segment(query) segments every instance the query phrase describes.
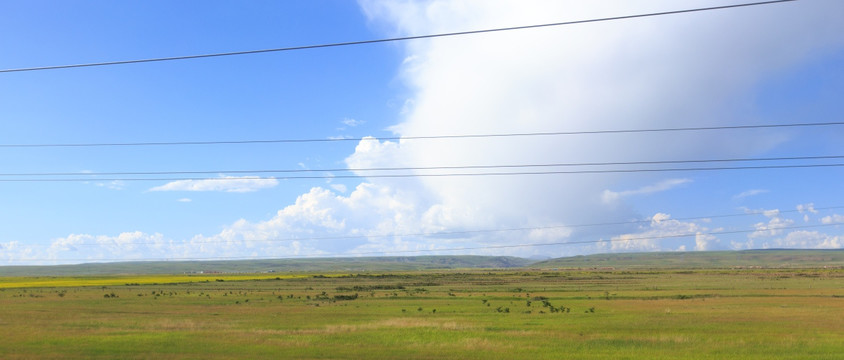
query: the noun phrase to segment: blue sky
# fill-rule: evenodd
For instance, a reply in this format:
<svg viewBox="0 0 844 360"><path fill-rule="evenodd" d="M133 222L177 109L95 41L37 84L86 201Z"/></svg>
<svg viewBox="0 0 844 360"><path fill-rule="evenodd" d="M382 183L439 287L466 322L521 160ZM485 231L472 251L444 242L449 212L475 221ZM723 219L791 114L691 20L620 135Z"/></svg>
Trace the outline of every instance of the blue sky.
<svg viewBox="0 0 844 360"><path fill-rule="evenodd" d="M363 141L236 145L0 148L0 173L79 173L87 182L0 182L0 264L46 264L125 260L381 255L470 254L556 257L610 251L685 251L760 248L839 248L844 246L843 167L689 172L507 176L377 178L357 170L358 178L330 178L347 172L315 172L321 179L281 179L279 174L222 172L226 170L305 169L498 165L844 155L844 128L840 126L630 134L470 139L382 140L387 137L776 124L844 121L844 4L833 0L803 0L790 3L678 15L457 37L203 59L0 74L0 144L113 143L293 139L369 138ZM5 1L0 4L0 69L7 69L250 50L547 23L740 3L735 1L653 1L385 1L217 2L121 1ZM213 180L173 181L113 181L104 179L145 176L86 176L87 172L220 171L201 175ZM514 246L588 241L578 245ZM58 178L3 175L3 179Z"/></svg>

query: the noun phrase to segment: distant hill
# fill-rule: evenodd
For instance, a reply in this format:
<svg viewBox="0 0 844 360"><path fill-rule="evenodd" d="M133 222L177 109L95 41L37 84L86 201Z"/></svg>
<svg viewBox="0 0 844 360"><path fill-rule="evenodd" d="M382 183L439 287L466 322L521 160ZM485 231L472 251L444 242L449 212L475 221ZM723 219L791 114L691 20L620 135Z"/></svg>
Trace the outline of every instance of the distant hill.
<svg viewBox="0 0 844 360"><path fill-rule="evenodd" d="M767 250L721 251L693 252L622 253L586 255L553 259L534 263L529 267L546 269L555 268L605 268L626 269L637 268L641 269L704 268L805 268L844 267L844 250L800 250L774 249Z"/></svg>
<svg viewBox="0 0 844 360"><path fill-rule="evenodd" d="M351 272L382 271L405 271L437 269L484 268L515 268L527 266L534 261L516 257L494 256L415 256L411 257L375 257L284 259L260 260L200 261L171 261L98 263L46 266L14 266L0 267L0 276L61 276L84 275L141 274L171 274L204 272L209 273L215 272L228 273L242 272L246 273L265 272Z"/></svg>
<svg viewBox="0 0 844 360"><path fill-rule="evenodd" d="M460 269L598 269L603 268L620 269L704 269L763 268L812 268L835 267L844 268L844 249L838 250L756 250L734 251L633 253L599 254L558 258L541 261L515 257L497 256L428 256L327 258L215 261L171 261L98 263L71 265L39 266L10 266L0 267L0 276L66 276L89 275L208 273L309 272L379 272Z"/></svg>

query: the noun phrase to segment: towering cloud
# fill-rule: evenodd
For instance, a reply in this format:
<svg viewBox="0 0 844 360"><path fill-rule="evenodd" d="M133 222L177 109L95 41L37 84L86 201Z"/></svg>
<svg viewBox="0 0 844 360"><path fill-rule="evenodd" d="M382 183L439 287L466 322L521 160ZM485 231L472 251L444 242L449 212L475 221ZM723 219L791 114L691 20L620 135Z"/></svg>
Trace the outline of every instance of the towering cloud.
<svg viewBox="0 0 844 360"><path fill-rule="evenodd" d="M821 1L809 3L785 4L567 26L406 42L406 56L401 75L411 92L403 118L391 129L401 136L688 127L759 123L765 120L759 118L753 100L756 87L766 77L810 59L813 55L841 44L844 24L836 19L844 10L841 2ZM603 174L599 175L546 175L499 177L433 177L411 182L427 207L417 211L430 226L458 227L530 226L630 219L632 208L619 203L625 195L654 193L691 180L644 174ZM784 134L772 132L737 135L723 132L668 133L498 138L452 140L406 140L399 143L363 144L347 161L350 165L375 163L392 166L453 166L734 157L758 155L787 140ZM416 35L618 16L701 6L712 6L712 2L628 1L551 1L360 1L373 25L392 35ZM641 189L618 193L607 188ZM369 180L375 187L385 183L382 179ZM388 186L400 188L407 184L392 182Z"/></svg>

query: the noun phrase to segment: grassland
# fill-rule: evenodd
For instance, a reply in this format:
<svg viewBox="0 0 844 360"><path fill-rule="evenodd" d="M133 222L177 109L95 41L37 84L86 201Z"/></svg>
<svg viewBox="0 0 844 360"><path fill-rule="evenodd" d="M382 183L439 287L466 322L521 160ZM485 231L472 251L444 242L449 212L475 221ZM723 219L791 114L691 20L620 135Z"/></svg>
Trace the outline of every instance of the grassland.
<svg viewBox="0 0 844 360"><path fill-rule="evenodd" d="M476 270L415 271L357 275L353 273L220 275L201 276L67 277L0 278L0 359L105 359L160 358L164 359L285 358L310 359L363 358L429 359L434 358L489 359L837 359L844 353L844 269L769 269L687 270L560 270L556 271Z"/></svg>

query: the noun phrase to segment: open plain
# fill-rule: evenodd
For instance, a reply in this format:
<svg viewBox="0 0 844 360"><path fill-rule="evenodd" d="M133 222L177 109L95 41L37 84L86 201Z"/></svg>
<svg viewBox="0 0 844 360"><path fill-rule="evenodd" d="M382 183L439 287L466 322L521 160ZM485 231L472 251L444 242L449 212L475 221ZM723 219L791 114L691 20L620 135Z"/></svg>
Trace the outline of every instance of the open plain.
<svg viewBox="0 0 844 360"><path fill-rule="evenodd" d="M54 358L73 359L150 358L164 359L267 358L330 359L342 358L587 359L835 359L844 355L844 269L665 269L643 270L572 269L438 270L366 273L138 275L73 277L0 277L0 359Z"/></svg>

